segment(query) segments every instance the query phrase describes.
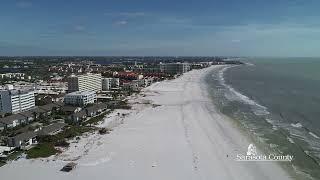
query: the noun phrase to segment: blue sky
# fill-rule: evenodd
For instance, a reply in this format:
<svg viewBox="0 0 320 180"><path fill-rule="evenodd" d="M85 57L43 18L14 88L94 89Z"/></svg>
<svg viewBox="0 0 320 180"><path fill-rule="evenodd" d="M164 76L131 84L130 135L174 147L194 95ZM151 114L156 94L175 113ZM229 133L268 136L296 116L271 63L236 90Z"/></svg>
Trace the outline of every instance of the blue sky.
<svg viewBox="0 0 320 180"><path fill-rule="evenodd" d="M197 1L181 0L89 0L26 0L22 1L16 0L1 0L0 5L0 55L146 55L162 55L166 56L173 55L201 56L221 55L244 56L320 56L320 10L320 1L314 0L235 0L201 0Z"/></svg>

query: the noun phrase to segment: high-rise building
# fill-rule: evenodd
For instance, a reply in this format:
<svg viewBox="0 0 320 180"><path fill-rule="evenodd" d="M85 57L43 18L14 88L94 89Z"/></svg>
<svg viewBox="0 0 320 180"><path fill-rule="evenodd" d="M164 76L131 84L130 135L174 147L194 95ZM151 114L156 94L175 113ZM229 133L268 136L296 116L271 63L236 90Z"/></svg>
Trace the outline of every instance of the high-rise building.
<svg viewBox="0 0 320 180"><path fill-rule="evenodd" d="M163 64L160 64L160 71L165 73L172 74L182 74L188 71L190 71L190 64L188 63L167 63Z"/></svg>
<svg viewBox="0 0 320 180"><path fill-rule="evenodd" d="M35 98L34 93L33 91L13 90L1 90L0 93L0 112L5 113L17 113L28 110L34 107L35 107Z"/></svg>
<svg viewBox="0 0 320 180"><path fill-rule="evenodd" d="M112 88L118 88L120 83L119 78L102 78L102 89L103 91L107 91L111 89Z"/></svg>
<svg viewBox="0 0 320 180"><path fill-rule="evenodd" d="M101 91L102 89L102 85L101 81L102 79L101 74L96 74L86 73L88 74L78 75L71 75L68 79L68 92L83 91Z"/></svg>
<svg viewBox="0 0 320 180"><path fill-rule="evenodd" d="M107 91L111 89L111 84L112 78L102 78L102 89L103 91Z"/></svg>
<svg viewBox="0 0 320 180"><path fill-rule="evenodd" d="M64 99L64 103L69 105L80 106L85 106L89 104L93 104L96 101L97 97L95 92L93 91L77 91L65 95Z"/></svg>

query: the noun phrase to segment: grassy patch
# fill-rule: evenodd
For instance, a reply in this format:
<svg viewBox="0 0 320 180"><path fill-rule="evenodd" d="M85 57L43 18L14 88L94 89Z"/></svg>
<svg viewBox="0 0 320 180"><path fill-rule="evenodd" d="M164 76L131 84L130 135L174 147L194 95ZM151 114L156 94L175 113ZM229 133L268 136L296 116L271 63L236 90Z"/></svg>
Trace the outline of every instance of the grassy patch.
<svg viewBox="0 0 320 180"><path fill-rule="evenodd" d="M27 158L31 159L34 158L43 158L48 157L52 155L54 155L60 152L54 147L57 146L61 146L65 147L69 146L69 143L65 141L67 140L65 139L70 139L81 135L86 132L88 132L92 130L93 129L89 127L79 126L70 126L72 127L66 129L58 134L54 135L52 135L42 136L38 137L39 144L26 152L27 156Z"/></svg>
<svg viewBox="0 0 320 180"><path fill-rule="evenodd" d="M24 152L22 150L18 150L8 155L6 159L8 161L16 160L18 157L19 156Z"/></svg>
<svg viewBox="0 0 320 180"><path fill-rule="evenodd" d="M87 121L83 122L82 125L85 125L83 126L90 124L96 124L104 119L104 117L108 114L112 112L112 110L109 110L109 111L102 113L99 115L92 118Z"/></svg>
<svg viewBox="0 0 320 180"><path fill-rule="evenodd" d="M5 161L1 161L0 159L0 167L5 165L7 163Z"/></svg>
<svg viewBox="0 0 320 180"><path fill-rule="evenodd" d="M92 128L88 127L80 126L71 126L71 127L67 129L56 135L58 138L59 139L65 139L63 138L69 139L73 138L77 136L81 136L83 133L87 132L92 131Z"/></svg>
<svg viewBox="0 0 320 180"><path fill-rule="evenodd" d="M49 143L42 143L44 144L39 144L36 146L27 151L27 158L31 159L32 158L43 158L48 157L52 155L54 155L59 152L59 151L55 149L53 144Z"/></svg>
<svg viewBox="0 0 320 180"><path fill-rule="evenodd" d="M52 144L56 146L67 146L67 144L65 141L66 139L70 139L81 135L86 132L88 132L92 130L93 129L89 127L79 126L70 126L72 127L68 128L61 132L55 135L47 135L38 137L38 141L41 143L48 143Z"/></svg>

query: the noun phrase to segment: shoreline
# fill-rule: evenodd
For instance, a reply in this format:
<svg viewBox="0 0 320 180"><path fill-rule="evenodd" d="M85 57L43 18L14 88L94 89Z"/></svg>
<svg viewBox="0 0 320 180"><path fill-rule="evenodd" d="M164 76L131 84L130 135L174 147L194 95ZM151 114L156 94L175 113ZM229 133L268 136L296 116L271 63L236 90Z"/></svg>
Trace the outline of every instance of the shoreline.
<svg viewBox="0 0 320 180"><path fill-rule="evenodd" d="M295 134L291 132L298 128L305 129L309 135L311 131L299 123L295 124L286 122L282 122L274 120L274 113L268 109L272 107L267 107L266 104L261 105L259 101L252 99L254 98L241 92L241 87L238 83L233 86L232 79L229 79L229 84L224 84L227 77L221 77L229 67L225 67L220 70L219 76L217 84L223 84L224 89L222 90L226 95L222 98L216 95L212 95L213 98L218 98L219 102L217 106L226 107L233 107L232 101L239 102L244 105L250 106L250 111L248 111L244 108L236 104L234 107L242 108L240 115L237 114L237 109L235 108L230 112L226 112L226 116L228 117L238 125L240 130L257 146L259 150L265 154L280 154L294 156L293 160L289 163L275 162L278 164L294 179L316 179L319 175L317 168L318 164L314 156L309 155L307 150L303 148L313 148L311 145L313 140L317 139L316 137L312 137L306 141L302 141L303 144L299 144L294 137L291 139ZM256 118L261 118L262 121L256 121ZM255 118L249 117L251 112ZM227 75L232 78L235 74ZM250 86L244 86L242 90ZM212 86L215 89L220 87ZM227 105L220 104L226 102ZM261 96L255 96L258 97L263 97L263 93ZM234 66L233 68L242 68ZM273 129L269 131L268 127ZM208 84L212 85L212 81ZM229 102L232 105L228 105ZM302 150L302 153L298 152ZM277 133L279 134L272 134Z"/></svg>
<svg viewBox="0 0 320 180"><path fill-rule="evenodd" d="M68 150L56 156L44 159L30 160L22 159L11 163L0 168L1 175L6 179L16 179L20 178L35 179L45 178L49 180L60 179L86 179L94 177L100 178L121 179L233 179L239 180L260 179L290 179L288 174L276 163L249 162L238 162L233 159L236 153L246 153L250 140L242 134L240 130L214 107L202 78L217 67L213 66L206 69L191 71L176 79L155 83L143 90L141 95L130 98L130 103L136 103L132 110L125 110L119 113L130 113L122 118L117 117L118 110L110 114L107 122L100 124L103 128L113 122L116 123L111 134L105 135L90 134L86 137L82 137L79 144L73 144ZM75 170L67 174L58 171L66 163L65 159L78 156L77 162L80 166ZM154 107L150 104L143 104L150 101L158 106ZM42 168L41 172L37 171ZM22 173L14 173L16 171Z"/></svg>

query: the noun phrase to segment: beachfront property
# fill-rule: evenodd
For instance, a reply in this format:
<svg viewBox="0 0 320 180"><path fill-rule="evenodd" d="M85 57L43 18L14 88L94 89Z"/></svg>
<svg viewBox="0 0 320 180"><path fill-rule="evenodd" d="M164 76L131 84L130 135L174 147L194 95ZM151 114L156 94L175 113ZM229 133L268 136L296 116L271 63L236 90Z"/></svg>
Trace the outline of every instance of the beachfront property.
<svg viewBox="0 0 320 180"><path fill-rule="evenodd" d="M127 91L131 90L134 91L138 91L139 89L139 80L134 80L130 82L127 82L123 83L122 88L122 89Z"/></svg>
<svg viewBox="0 0 320 180"><path fill-rule="evenodd" d="M10 89L6 90L1 90L0 93L0 112L3 113L17 113L25 111L35 107L35 100L34 91L26 90L21 90Z"/></svg>
<svg viewBox="0 0 320 180"><path fill-rule="evenodd" d="M63 103L61 102L55 102L57 103L52 103L41 106L39 106L37 107L43 110L44 110L47 115L51 115L53 111L54 112L60 111L63 105Z"/></svg>
<svg viewBox="0 0 320 180"><path fill-rule="evenodd" d="M190 71L190 64L188 63L161 63L160 66L160 71L164 73L173 74L182 74L186 72Z"/></svg>
<svg viewBox="0 0 320 180"><path fill-rule="evenodd" d="M25 117L26 121L26 123L29 123L33 121L37 118L38 118L38 115L31 110L27 110L29 111L25 111L18 114L21 115ZM8 115L7 117L9 117Z"/></svg>
<svg viewBox="0 0 320 180"><path fill-rule="evenodd" d="M66 93L67 89L67 87L66 82L39 82L41 83L36 83L34 86L36 94L42 94L57 95L61 93Z"/></svg>
<svg viewBox="0 0 320 180"><path fill-rule="evenodd" d="M29 75L28 77L24 74L26 73L2 73L4 74L0 74L0 79L6 79L4 78L11 79L20 79L22 80L26 78L28 79L32 79L31 78Z"/></svg>
<svg viewBox="0 0 320 180"><path fill-rule="evenodd" d="M68 116L67 120L72 123L78 123L86 120L88 116L87 115L86 111L85 110L81 110L78 112L76 112L72 114L69 116Z"/></svg>
<svg viewBox="0 0 320 180"><path fill-rule="evenodd" d="M104 91L108 91L112 89L113 88L118 88L120 84L120 82L119 78L102 78L102 90Z"/></svg>
<svg viewBox="0 0 320 180"><path fill-rule="evenodd" d="M95 92L93 91L78 91L70 93L66 95L65 95L64 99L64 103L68 105L79 106L85 106L89 104L94 104L92 103L96 102L97 96Z"/></svg>
<svg viewBox="0 0 320 180"><path fill-rule="evenodd" d="M100 104L96 104L92 106L85 108L86 113L88 117L92 117L97 115L107 110L107 104L105 103L98 103Z"/></svg>
<svg viewBox="0 0 320 180"><path fill-rule="evenodd" d="M28 149L30 146L38 143L37 141L37 137L39 136L50 135L54 135L60 132L67 124L63 123L54 123L47 126L43 127L42 127L38 130L32 131L28 131L24 132L11 136L8 137L6 141L7 141L7 145L10 147L12 147L24 149Z"/></svg>
<svg viewBox="0 0 320 180"><path fill-rule="evenodd" d="M29 124L37 119L41 118L45 118L49 116L54 112L60 111L63 105L60 103L50 103L52 104L47 104L43 106L38 106L31 109L30 110L21 112L17 114L14 114L0 118L0 131L7 129L11 129L21 125L25 125Z"/></svg>
<svg viewBox="0 0 320 180"><path fill-rule="evenodd" d="M102 89L103 91L107 91L111 89L111 84L112 78L102 78Z"/></svg>
<svg viewBox="0 0 320 180"><path fill-rule="evenodd" d="M144 83L144 87L150 86L154 81L154 77L146 77L143 79Z"/></svg>
<svg viewBox="0 0 320 180"><path fill-rule="evenodd" d="M3 130L10 128L13 128L23 124L27 123L28 121L27 117L24 116L20 114L12 114L14 115L7 116L0 119L0 131Z"/></svg>
<svg viewBox="0 0 320 180"><path fill-rule="evenodd" d="M6 158L8 154L9 154L14 151L15 148L13 147L4 146L0 146L0 160L2 158Z"/></svg>
<svg viewBox="0 0 320 180"><path fill-rule="evenodd" d="M37 137L37 133L33 131L28 131L11 137L8 137L7 142L8 146L10 147L14 147L24 149L26 149L32 145L38 143L36 137Z"/></svg>
<svg viewBox="0 0 320 180"><path fill-rule="evenodd" d="M79 111L75 112L68 116L68 118L67 118L69 122L76 123L82 122L86 120L87 120L88 117L93 117L98 115L106 111L107 109L107 104L105 103L98 103L100 104L95 104L86 108L82 109Z"/></svg>
<svg viewBox="0 0 320 180"><path fill-rule="evenodd" d="M57 134L68 124L64 123L61 123L62 122L58 123L54 123L44 127L41 127L40 130L37 131L37 135L39 136L48 135L53 135Z"/></svg>
<svg viewBox="0 0 320 180"><path fill-rule="evenodd" d="M68 92L83 91L94 91L98 92L102 90L102 79L101 74L97 74L87 73L88 74L76 75L71 75L68 79Z"/></svg>

